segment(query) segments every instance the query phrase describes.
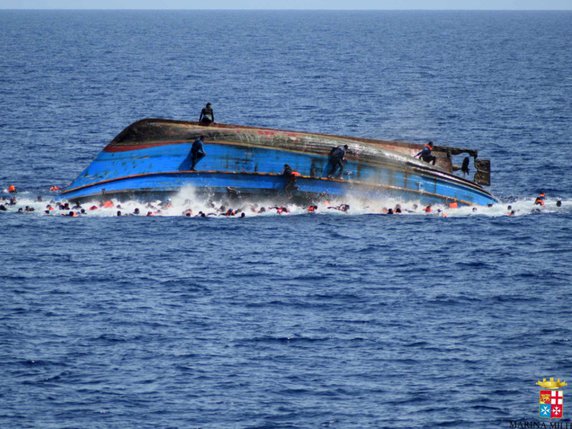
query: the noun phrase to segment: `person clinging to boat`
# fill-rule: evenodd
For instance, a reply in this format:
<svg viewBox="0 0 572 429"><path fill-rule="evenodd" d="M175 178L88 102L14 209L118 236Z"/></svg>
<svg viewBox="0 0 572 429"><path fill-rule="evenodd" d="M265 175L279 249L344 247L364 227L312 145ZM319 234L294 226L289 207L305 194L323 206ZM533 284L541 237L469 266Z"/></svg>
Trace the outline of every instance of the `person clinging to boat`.
<svg viewBox="0 0 572 429"><path fill-rule="evenodd" d="M432 154L433 146L433 142L429 141L420 152L415 155L415 158L419 158L428 163L432 163L432 165L435 165L436 161L436 157Z"/></svg>
<svg viewBox="0 0 572 429"><path fill-rule="evenodd" d="M201 111L199 119L199 124L207 126L213 123L214 123L215 118L214 117L214 112L211 103L207 103L206 105Z"/></svg>
<svg viewBox="0 0 572 429"><path fill-rule="evenodd" d="M204 150L204 136L200 135L193 143L191 149L191 161L190 170L195 172L195 168L201 159L202 160L206 156L206 152Z"/></svg>
<svg viewBox="0 0 572 429"><path fill-rule="evenodd" d="M334 148L330 151L329 158L327 176L328 178L332 177L339 178L343 174L344 166L345 156L349 149L348 145L341 146L341 145Z"/></svg>
<svg viewBox="0 0 572 429"><path fill-rule="evenodd" d="M299 172L293 170L289 164L285 164L282 175L286 178L285 187L285 191L288 196L292 196L292 192L296 191L299 188L296 184L296 179L300 176Z"/></svg>

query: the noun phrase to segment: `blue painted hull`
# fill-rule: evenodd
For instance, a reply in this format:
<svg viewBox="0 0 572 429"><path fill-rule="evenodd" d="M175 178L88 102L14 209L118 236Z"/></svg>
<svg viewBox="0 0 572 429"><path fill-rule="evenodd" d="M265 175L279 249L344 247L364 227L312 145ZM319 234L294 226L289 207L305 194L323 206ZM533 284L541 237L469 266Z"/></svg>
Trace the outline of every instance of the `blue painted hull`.
<svg viewBox="0 0 572 429"><path fill-rule="evenodd" d="M327 154L287 150L277 147L264 147L253 145L245 145L240 142L215 141L205 144L207 155L197 166L197 172L189 171L191 141L168 141L125 148L110 145L85 169L63 193L62 197L71 200L118 197L138 197L148 194L171 194L187 186L206 193L227 193L229 187L245 195L268 195L279 196L285 194L286 179L281 173L286 163L302 175L296 179L295 196L314 198L325 195L340 197L350 195L360 198L376 199L389 197L404 200L417 200L428 203L456 201L462 204L473 204L484 205L496 202L494 197L474 183L418 163L405 166L403 160L388 158L376 163L369 163L359 159L348 159L344 169L344 174L341 179L330 179L323 177L328 161Z"/></svg>

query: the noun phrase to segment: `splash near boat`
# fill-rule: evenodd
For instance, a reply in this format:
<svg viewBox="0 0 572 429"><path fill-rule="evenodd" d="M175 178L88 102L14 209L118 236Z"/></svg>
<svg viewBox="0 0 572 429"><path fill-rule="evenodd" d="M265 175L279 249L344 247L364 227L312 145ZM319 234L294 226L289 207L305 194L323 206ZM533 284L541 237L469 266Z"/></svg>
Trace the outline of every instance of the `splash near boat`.
<svg viewBox="0 0 572 429"><path fill-rule="evenodd" d="M293 201L313 201L326 198L352 197L373 200L388 198L432 204L486 205L498 202L496 198L482 186L490 186L490 161L479 159L477 150L439 146L432 147L435 164L414 158L423 150L423 145L411 143L223 124L202 125L198 123L161 119L143 119L130 125L115 137L86 169L61 193L61 197L73 201L116 198L123 199L164 197L174 194L184 187L192 186L197 192L215 196L221 195L286 199ZM193 151L193 143L203 136L205 156L198 163ZM470 159L475 172L473 180L458 176L455 172L470 173ZM464 156L462 166L455 165L455 156ZM341 159L334 151L343 149Z"/></svg>

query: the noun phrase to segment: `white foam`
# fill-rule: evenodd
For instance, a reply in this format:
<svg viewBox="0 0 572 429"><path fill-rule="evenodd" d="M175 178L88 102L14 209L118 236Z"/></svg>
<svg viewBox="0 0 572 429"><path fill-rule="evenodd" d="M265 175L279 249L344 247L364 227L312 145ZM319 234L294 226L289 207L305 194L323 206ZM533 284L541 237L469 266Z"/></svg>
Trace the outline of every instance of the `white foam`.
<svg viewBox="0 0 572 429"><path fill-rule="evenodd" d="M53 195L45 196L39 201L28 193L16 194L17 204L11 206L5 201L1 203L9 210L0 214L18 213L19 208L27 215L48 216L45 212L48 204L52 206L49 216L63 216L72 211L78 213L80 217L117 217L119 211L122 216L134 214L135 210L139 209L139 216L146 216L148 212L153 216L180 217L185 215L185 211L192 210L192 218L202 212L209 217L225 217L221 210L223 206L226 211L230 208L244 214L248 217L259 216L287 216L308 214L307 208L291 204L285 206L288 211L279 213L276 202L270 200L253 203L240 201L231 202L221 199L210 200L198 196L192 187L185 187L170 199L165 201L142 202L134 200L126 201L111 200L113 204L111 207L102 207L100 201L87 202L80 205L86 213L80 214L80 209L74 209L72 202L69 209L59 209ZM462 217L475 216L506 217L513 210L516 217L534 214L565 213L572 211L572 200L561 200L561 207L556 206L557 199L548 197L545 206L538 206L534 204L535 197L525 197L508 202L501 202L491 207L478 206L462 207L454 209L440 204L432 205L431 214L424 211L425 206L419 202L403 201L392 199L369 201L350 197L342 199L334 199L317 203L316 215L345 215L386 214L388 209L393 209L400 204L403 216ZM347 203L351 207L347 212L333 209ZM32 207L34 211L25 211L25 206ZM261 212L262 207L265 211Z"/></svg>

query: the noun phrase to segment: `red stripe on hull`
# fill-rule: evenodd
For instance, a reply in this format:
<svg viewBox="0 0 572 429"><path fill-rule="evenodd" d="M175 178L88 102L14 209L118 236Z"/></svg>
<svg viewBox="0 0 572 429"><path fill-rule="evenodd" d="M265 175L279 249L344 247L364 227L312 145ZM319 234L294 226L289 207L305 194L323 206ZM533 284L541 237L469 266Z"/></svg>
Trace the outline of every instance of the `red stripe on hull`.
<svg viewBox="0 0 572 429"><path fill-rule="evenodd" d="M102 151L110 153L117 152L125 152L151 148L174 144L191 143L185 140L175 140L173 141L168 141L150 142L142 144L138 143L135 145L115 145L111 144L105 147Z"/></svg>

